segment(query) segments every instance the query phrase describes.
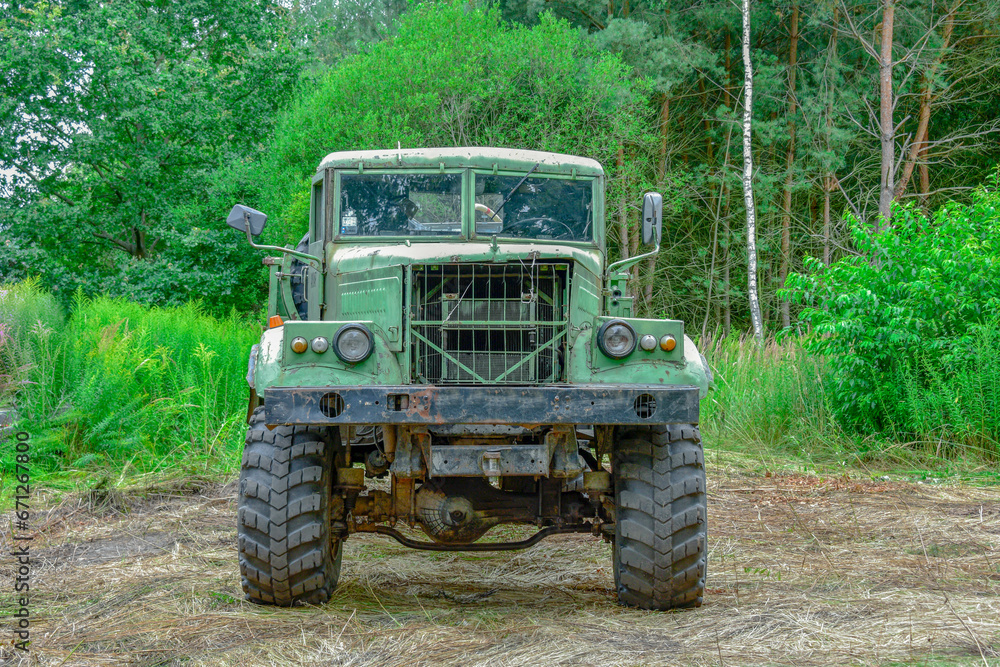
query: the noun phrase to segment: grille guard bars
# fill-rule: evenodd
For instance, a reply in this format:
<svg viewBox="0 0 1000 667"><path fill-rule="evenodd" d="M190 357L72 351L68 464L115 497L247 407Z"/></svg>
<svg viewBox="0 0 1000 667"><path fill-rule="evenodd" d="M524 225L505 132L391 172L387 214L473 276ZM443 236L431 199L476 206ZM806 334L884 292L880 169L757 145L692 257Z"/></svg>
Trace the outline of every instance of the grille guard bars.
<svg viewBox="0 0 1000 667"><path fill-rule="evenodd" d="M636 384L581 384L577 385L516 386L439 386L417 385L380 386L273 387L264 391L266 421L268 425L287 424L324 424L335 425L391 424L432 425L455 424L508 424L526 426L561 424L607 424L698 423L699 391L697 387Z"/></svg>
<svg viewBox="0 0 1000 667"><path fill-rule="evenodd" d="M412 342L413 376L425 385L535 385L552 383L566 379L562 363L568 324L568 304L571 266L567 263L549 260L528 262L413 265L411 275L410 322Z"/></svg>

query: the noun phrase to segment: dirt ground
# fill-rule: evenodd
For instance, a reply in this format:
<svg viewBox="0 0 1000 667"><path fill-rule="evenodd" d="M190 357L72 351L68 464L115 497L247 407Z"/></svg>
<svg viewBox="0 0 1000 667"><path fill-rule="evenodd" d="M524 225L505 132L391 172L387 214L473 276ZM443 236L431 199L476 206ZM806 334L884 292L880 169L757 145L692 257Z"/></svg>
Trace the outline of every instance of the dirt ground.
<svg viewBox="0 0 1000 667"><path fill-rule="evenodd" d="M1000 664L1000 489L780 474L760 476L720 466L709 469L709 580L704 607L674 614L626 610L615 603L609 545L584 535L557 536L523 552L456 554L413 552L380 535L356 536L347 543L340 587L328 606L287 610L256 606L243 601L236 560L235 483L221 485L195 480L122 493L73 495L34 515L41 532L32 545L32 647L28 656L10 650L10 631L5 627L0 659L9 664L40 665L687 665ZM13 581L9 520L0 527L0 581ZM0 591L6 612L12 602L9 582Z"/></svg>

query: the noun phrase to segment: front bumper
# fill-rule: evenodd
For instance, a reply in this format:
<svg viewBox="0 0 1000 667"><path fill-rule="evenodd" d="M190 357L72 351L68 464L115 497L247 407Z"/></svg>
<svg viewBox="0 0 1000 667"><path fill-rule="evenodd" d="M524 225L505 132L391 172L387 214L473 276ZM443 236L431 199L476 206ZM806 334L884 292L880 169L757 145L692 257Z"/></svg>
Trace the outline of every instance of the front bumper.
<svg viewBox="0 0 1000 667"><path fill-rule="evenodd" d="M575 385L517 386L431 386L427 385L294 387L271 387L264 391L266 424L399 424L422 425L465 424L506 424L524 426L560 424L609 424L698 423L699 393L698 387L636 384L582 384Z"/></svg>

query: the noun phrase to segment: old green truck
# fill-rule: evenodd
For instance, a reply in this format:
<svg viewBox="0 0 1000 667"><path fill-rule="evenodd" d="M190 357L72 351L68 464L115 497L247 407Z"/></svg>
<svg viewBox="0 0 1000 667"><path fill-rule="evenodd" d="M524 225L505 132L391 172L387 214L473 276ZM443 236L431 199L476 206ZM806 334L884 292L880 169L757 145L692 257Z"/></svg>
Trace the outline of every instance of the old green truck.
<svg viewBox="0 0 1000 667"><path fill-rule="evenodd" d="M238 497L239 563L244 591L251 601L284 606L327 602L339 579L343 543L355 533L378 533L417 549L483 551L527 548L554 534L587 533L611 542L614 580L621 604L659 610L701 605L706 575L706 488L703 450L698 429L699 403L711 384L710 370L678 320L635 318L628 266L659 251L662 197L648 192L641 203L643 240L649 252L615 264L608 261L604 170L595 160L553 153L492 148L397 149L332 153L321 162L312 181L308 232L296 250L255 244L267 218L262 212L237 204L227 219L255 247L270 251L269 326L251 352L247 377L251 397ZM481 537L498 524L528 525L514 542Z"/></svg>

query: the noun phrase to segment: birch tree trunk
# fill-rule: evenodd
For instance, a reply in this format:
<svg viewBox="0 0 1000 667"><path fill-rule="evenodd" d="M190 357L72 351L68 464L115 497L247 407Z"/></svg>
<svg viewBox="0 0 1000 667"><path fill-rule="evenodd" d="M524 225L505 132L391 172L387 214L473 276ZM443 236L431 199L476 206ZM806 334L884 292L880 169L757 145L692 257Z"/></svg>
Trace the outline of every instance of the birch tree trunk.
<svg viewBox="0 0 1000 667"><path fill-rule="evenodd" d="M748 296L754 333L757 343L763 343L762 321L758 294L757 275L756 232L755 207L752 182L753 168L751 145L752 105L753 83L752 65L750 59L750 0L742 0L742 50L745 72L743 131L743 148L744 155L743 186L747 220L748 288Z"/></svg>

